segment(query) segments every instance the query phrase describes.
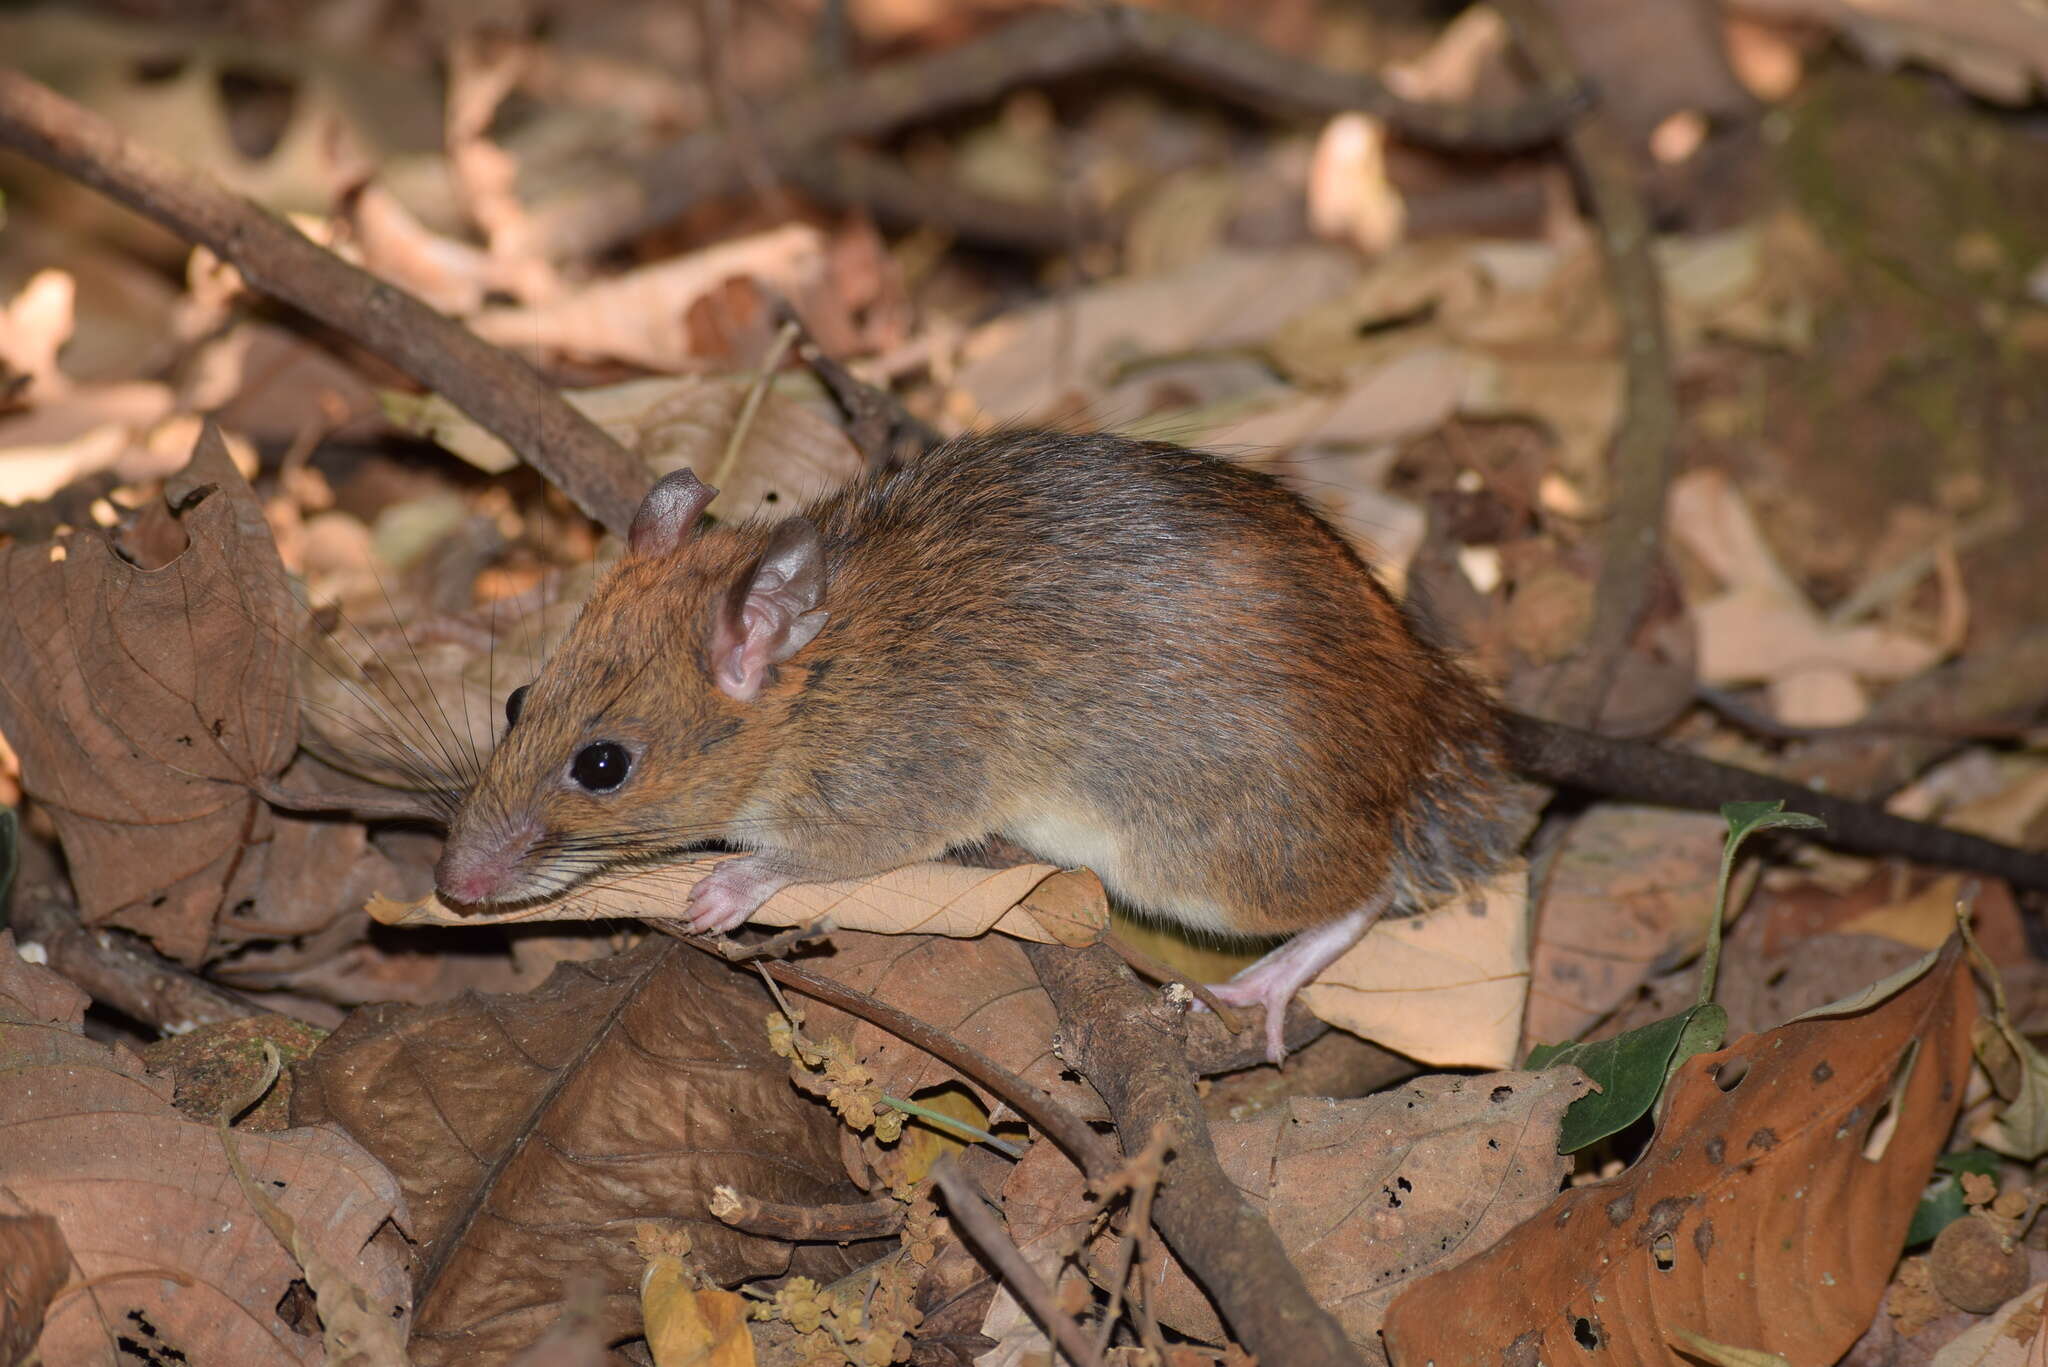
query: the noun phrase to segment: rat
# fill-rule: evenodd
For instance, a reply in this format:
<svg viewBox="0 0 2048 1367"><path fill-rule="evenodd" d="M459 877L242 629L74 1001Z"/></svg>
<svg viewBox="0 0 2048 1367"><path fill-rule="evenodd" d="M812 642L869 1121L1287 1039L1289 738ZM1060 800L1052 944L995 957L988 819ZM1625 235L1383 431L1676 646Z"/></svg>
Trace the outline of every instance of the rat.
<svg viewBox="0 0 2048 1367"><path fill-rule="evenodd" d="M2048 888L2048 858L1898 818L1784 781L1508 713L1423 633L1341 534L1274 477L1193 449L1108 435L1009 432L958 439L897 467L871 471L783 520L700 527L713 491L686 470L662 478L639 506L622 557L600 579L556 654L506 702L508 729L453 821L436 873L439 894L456 904L491 905L563 894L593 874L715 841L741 850L689 890L692 930L730 932L787 885L876 875L998 834L1050 863L1091 868L1121 905L1201 935L1281 943L1215 992L1227 1004L1265 1007L1267 1052L1277 1063L1287 1002L1382 917L1417 913L1486 878L1514 853L1528 822L1516 776L1682 807L1777 797L1830 823L1822 838L1846 848L1965 866Z"/></svg>

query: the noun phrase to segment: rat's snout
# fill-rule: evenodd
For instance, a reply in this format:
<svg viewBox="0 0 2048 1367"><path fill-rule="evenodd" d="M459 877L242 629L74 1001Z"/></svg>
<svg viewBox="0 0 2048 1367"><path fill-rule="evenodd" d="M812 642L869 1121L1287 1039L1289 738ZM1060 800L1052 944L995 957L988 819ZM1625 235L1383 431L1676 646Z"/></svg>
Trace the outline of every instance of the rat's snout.
<svg viewBox="0 0 2048 1367"><path fill-rule="evenodd" d="M443 898L465 904L483 904L506 899L518 888L522 865L543 832L539 820L532 816L516 821L492 823L477 830L460 823L452 830L436 867L436 890Z"/></svg>

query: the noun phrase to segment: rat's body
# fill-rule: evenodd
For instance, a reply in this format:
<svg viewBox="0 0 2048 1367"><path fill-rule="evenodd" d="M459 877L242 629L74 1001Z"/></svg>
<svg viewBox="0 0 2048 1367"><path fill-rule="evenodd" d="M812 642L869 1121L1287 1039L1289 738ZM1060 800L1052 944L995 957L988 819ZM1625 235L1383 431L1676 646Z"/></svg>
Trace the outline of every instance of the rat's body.
<svg viewBox="0 0 2048 1367"><path fill-rule="evenodd" d="M1337 533L1270 477L1182 448L1102 436L1006 434L951 443L898 470L867 475L783 523L695 529L708 490L683 476L663 481L640 511L626 556L597 586L567 640L538 677L454 827L438 875L443 892L463 903L516 901L561 891L600 868L714 839L755 852L723 864L693 891L696 926L729 930L785 885L876 874L997 832L1054 863L1090 866L1133 909L1204 932L1263 937L1303 932L1227 987L1226 998L1266 1004L1275 1048L1285 1000L1383 914L1416 910L1493 871L1518 837L1505 744L1539 757L1551 729L1501 717L1460 669L1415 634L1399 608Z"/></svg>

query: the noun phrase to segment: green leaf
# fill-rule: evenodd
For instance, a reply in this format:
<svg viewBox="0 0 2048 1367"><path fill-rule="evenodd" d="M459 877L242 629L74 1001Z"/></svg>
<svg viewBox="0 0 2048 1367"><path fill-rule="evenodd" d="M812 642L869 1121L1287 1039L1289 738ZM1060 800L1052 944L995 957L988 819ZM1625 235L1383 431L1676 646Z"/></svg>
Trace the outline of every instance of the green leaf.
<svg viewBox="0 0 2048 1367"><path fill-rule="evenodd" d="M1730 830L1724 848L1713 917L1710 923L1708 942L1703 952L1699 1001L1704 1004L1712 1000L1718 972L1728 891L1737 853L1745 839L1758 831L1776 828L1801 829L1823 828L1825 823L1809 814L1785 811L1783 799L1764 802L1740 802L1724 804L1720 810Z"/></svg>
<svg viewBox="0 0 2048 1367"><path fill-rule="evenodd" d="M1534 1046L1524 1066L1534 1070L1568 1063L1582 1069L1602 1090L1580 1097L1565 1112L1558 1145L1560 1153L1571 1153L1620 1131L1648 1112L1656 1103L1672 1070L1686 1058L1718 1047L1726 1029L1726 1012L1711 1003L1693 1007L1678 1015L1600 1042Z"/></svg>
<svg viewBox="0 0 2048 1367"><path fill-rule="evenodd" d="M1937 1159L1935 1166L1940 1175L1930 1182L1917 1205L1907 1233L1906 1247L1910 1248L1929 1243L1945 1226L1967 1213L1959 1177L1965 1172L1994 1177L2002 1160L1988 1149L1976 1148L1946 1154Z"/></svg>

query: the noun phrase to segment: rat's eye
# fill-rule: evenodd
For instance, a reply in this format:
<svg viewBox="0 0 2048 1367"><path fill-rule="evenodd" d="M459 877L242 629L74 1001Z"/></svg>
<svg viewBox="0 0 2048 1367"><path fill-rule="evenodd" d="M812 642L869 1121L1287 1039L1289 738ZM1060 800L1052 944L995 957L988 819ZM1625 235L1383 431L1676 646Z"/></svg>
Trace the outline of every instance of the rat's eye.
<svg viewBox="0 0 2048 1367"><path fill-rule="evenodd" d="M586 746L576 754L571 766L571 777L583 788L590 791L607 791L617 787L627 776L631 763L629 754L623 746L615 742L601 741Z"/></svg>
<svg viewBox="0 0 2048 1367"><path fill-rule="evenodd" d="M505 708L506 721L508 729L516 724L523 708L523 704L530 685L521 685L513 690L506 699Z"/></svg>

